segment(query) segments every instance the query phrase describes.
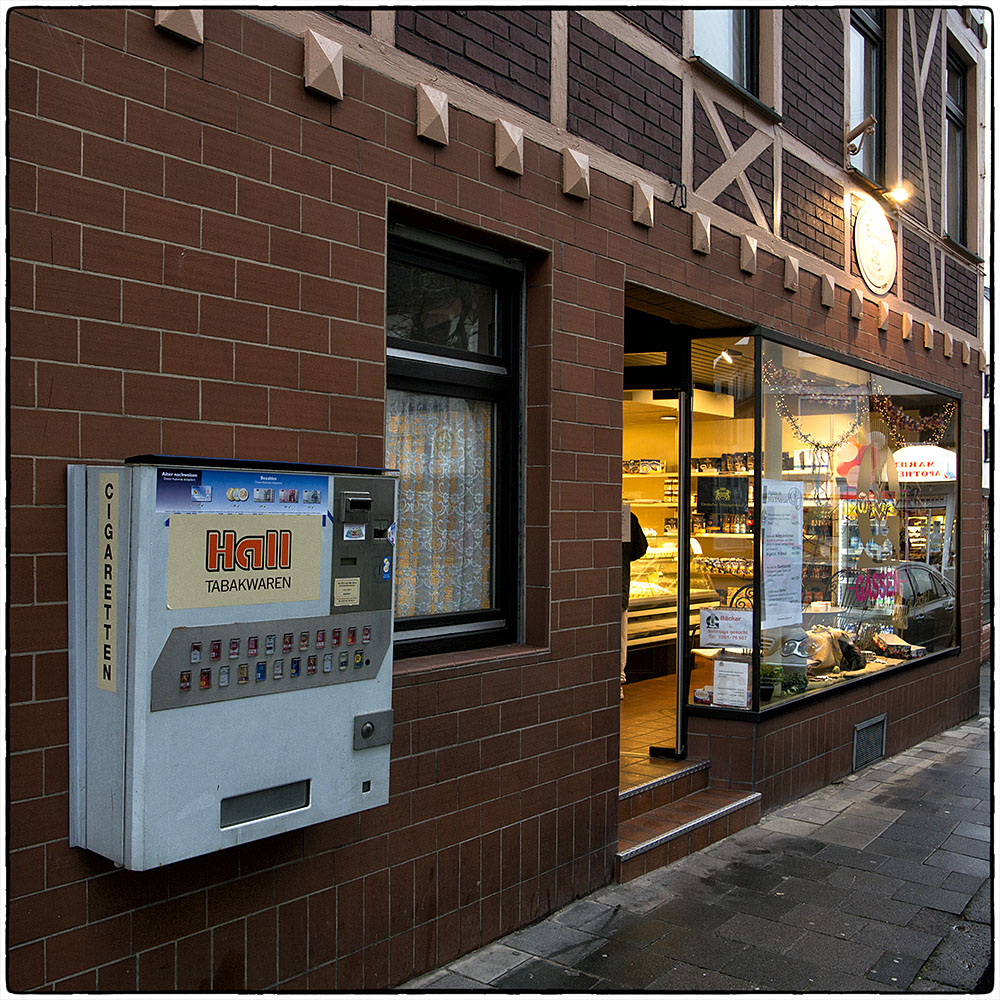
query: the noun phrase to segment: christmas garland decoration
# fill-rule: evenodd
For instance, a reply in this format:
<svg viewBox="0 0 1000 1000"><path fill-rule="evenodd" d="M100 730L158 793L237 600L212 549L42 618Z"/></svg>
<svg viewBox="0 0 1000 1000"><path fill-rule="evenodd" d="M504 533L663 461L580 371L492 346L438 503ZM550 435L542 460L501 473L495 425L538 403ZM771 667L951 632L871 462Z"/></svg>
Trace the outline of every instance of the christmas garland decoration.
<svg viewBox="0 0 1000 1000"><path fill-rule="evenodd" d="M898 443L903 441L905 432L917 433L920 443L938 444L957 411L957 404L954 400L947 402L942 411L922 417L914 417L909 415L900 407L893 404L883 393L880 387L876 387L876 393L873 397L874 406L889 428Z"/></svg>

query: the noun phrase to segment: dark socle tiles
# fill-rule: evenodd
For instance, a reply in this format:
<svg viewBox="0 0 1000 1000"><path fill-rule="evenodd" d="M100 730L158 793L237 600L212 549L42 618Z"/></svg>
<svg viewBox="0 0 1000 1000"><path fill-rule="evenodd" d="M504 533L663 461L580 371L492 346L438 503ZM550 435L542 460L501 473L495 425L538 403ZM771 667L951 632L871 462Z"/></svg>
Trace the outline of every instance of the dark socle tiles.
<svg viewBox="0 0 1000 1000"><path fill-rule="evenodd" d="M574 963L574 968L589 975L636 989L643 989L663 972L663 956L648 949L640 949L611 940L594 950L591 954Z"/></svg>
<svg viewBox="0 0 1000 1000"><path fill-rule="evenodd" d="M491 984L496 989L511 992L533 992L553 990L568 993L586 992L592 989L598 981L596 977L537 957L526 962L502 976Z"/></svg>
<svg viewBox="0 0 1000 1000"><path fill-rule="evenodd" d="M673 963L660 977L651 982L647 988L651 991L674 992L746 992L750 984L747 980L715 971L697 967L681 962Z"/></svg>

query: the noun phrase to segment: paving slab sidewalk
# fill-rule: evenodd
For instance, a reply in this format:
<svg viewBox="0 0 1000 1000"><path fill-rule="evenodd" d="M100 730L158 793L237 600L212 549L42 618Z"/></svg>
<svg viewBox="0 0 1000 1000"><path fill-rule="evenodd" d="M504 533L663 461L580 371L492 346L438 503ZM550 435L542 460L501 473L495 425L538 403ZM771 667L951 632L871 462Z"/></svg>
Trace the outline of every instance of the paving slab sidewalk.
<svg viewBox="0 0 1000 1000"><path fill-rule="evenodd" d="M913 992L993 993L991 742L988 674L985 670L982 715L764 816L761 822L682 860L623 885L610 885L538 922L403 985L401 991L466 992L635 992L639 991L860 993Z"/></svg>

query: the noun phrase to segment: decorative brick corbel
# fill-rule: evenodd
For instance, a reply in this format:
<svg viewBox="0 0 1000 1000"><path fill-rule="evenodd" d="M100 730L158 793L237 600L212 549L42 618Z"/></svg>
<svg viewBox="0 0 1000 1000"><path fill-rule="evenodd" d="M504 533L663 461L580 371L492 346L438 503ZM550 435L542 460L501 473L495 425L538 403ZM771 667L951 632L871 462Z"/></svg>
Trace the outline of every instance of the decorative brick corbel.
<svg viewBox="0 0 1000 1000"><path fill-rule="evenodd" d="M758 240L746 234L742 234L740 238L740 269L747 274L756 274L757 268Z"/></svg>
<svg viewBox="0 0 1000 1000"><path fill-rule="evenodd" d="M633 222L648 228L652 228L654 224L654 191L653 186L640 180L635 180L633 186Z"/></svg>
<svg viewBox="0 0 1000 1000"><path fill-rule="evenodd" d="M888 305L884 300L880 300L878 304L878 331L887 331L889 326L890 312Z"/></svg>
<svg viewBox="0 0 1000 1000"><path fill-rule="evenodd" d="M588 155L576 150L567 147L562 150L563 182L563 193L568 196L584 200L590 198L590 164Z"/></svg>
<svg viewBox="0 0 1000 1000"><path fill-rule="evenodd" d="M417 102L417 136L441 146L447 146L449 142L449 99L445 92L426 84L421 83L416 86Z"/></svg>
<svg viewBox="0 0 1000 1000"><path fill-rule="evenodd" d="M692 224L692 248L694 252L708 255L711 251L711 221L708 215L700 212L695 212L691 214Z"/></svg>
<svg viewBox="0 0 1000 1000"><path fill-rule="evenodd" d="M836 285L833 277L827 273L821 276L821 304L828 309L835 305L836 293Z"/></svg>
<svg viewBox="0 0 1000 1000"><path fill-rule="evenodd" d="M518 126L498 118L495 124L495 168L517 175L524 175L524 130Z"/></svg>
<svg viewBox="0 0 1000 1000"><path fill-rule="evenodd" d="M942 333L943 339L943 352L945 358L952 358L954 351L953 335L946 331Z"/></svg>
<svg viewBox="0 0 1000 1000"><path fill-rule="evenodd" d="M182 38L196 44L204 44L204 13L202 9L183 8L179 9L157 9L154 13L154 26L159 29Z"/></svg>
<svg viewBox="0 0 1000 1000"><path fill-rule="evenodd" d="M932 350L934 345L934 332L932 324L928 322L924 322L924 330L923 343L926 350Z"/></svg>
<svg viewBox="0 0 1000 1000"><path fill-rule="evenodd" d="M864 301L863 291L856 287L850 291L850 316L852 320L860 321L863 315Z"/></svg>
<svg viewBox="0 0 1000 1000"><path fill-rule="evenodd" d="M971 348L969 342L962 340L962 364L967 366L971 364Z"/></svg>
<svg viewBox="0 0 1000 1000"><path fill-rule="evenodd" d="M800 268L798 258L789 255L785 257L784 278L784 287L786 291L794 292L798 290L799 284L799 272Z"/></svg>
<svg viewBox="0 0 1000 1000"><path fill-rule="evenodd" d="M978 370L981 373L985 373L987 366L985 355L983 351L979 349L978 353L979 357Z"/></svg>
<svg viewBox="0 0 1000 1000"><path fill-rule="evenodd" d="M905 312L901 314L901 322L902 338L903 342L912 340L913 332L913 319L912 314Z"/></svg>
<svg viewBox="0 0 1000 1000"><path fill-rule="evenodd" d="M303 36L304 44L304 81L306 88L337 100L343 100L344 65L343 45L308 28Z"/></svg>

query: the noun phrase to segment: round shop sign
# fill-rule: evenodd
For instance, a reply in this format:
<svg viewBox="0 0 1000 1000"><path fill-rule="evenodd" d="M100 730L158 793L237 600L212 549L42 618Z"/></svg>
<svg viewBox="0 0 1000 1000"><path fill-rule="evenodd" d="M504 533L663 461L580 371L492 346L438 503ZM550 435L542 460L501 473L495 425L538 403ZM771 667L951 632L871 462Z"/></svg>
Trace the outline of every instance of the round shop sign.
<svg viewBox="0 0 1000 1000"><path fill-rule="evenodd" d="M895 282L897 261L895 239L890 225L884 213L873 201L865 200L859 209L854 225L854 248L862 277L869 290L878 295L885 295Z"/></svg>

